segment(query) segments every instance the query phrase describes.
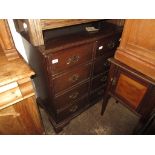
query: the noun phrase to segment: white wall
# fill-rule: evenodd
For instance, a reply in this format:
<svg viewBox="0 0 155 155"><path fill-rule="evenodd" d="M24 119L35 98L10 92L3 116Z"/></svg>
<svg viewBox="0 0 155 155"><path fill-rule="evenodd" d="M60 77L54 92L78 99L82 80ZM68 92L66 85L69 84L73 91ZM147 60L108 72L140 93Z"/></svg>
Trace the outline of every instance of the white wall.
<svg viewBox="0 0 155 155"><path fill-rule="evenodd" d="M14 23L12 19L8 19L9 26L12 34L15 45L18 51L28 63L28 60L26 54L25 47L24 47L21 35L16 31Z"/></svg>

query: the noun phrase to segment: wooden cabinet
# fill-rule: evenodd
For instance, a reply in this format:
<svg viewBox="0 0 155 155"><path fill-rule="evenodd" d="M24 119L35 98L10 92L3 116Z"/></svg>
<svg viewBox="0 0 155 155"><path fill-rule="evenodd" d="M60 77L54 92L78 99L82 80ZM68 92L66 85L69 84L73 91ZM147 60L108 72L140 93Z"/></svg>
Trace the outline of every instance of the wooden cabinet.
<svg viewBox="0 0 155 155"><path fill-rule="evenodd" d="M43 134L44 132L40 116L36 102L34 89L30 78L34 73L32 70L25 62L20 56L14 45L8 25L7 20L0 20L0 134L19 134Z"/></svg>
<svg viewBox="0 0 155 155"><path fill-rule="evenodd" d="M120 44L115 53L114 58L110 60L111 64L108 81L108 83L105 94L103 98L102 115L106 107L109 95L114 97L114 98L122 103L135 113L141 115L140 123L144 123L148 118L150 114L155 107L155 102L154 104L155 96L155 54L154 56L155 48L155 20L146 20L126 20L122 35Z"/></svg>
<svg viewBox="0 0 155 155"><path fill-rule="evenodd" d="M107 105L108 100L109 96L112 96L118 101L124 105L132 111L141 116L141 121L144 122L147 120L155 105L154 101L155 99L154 92L155 94L155 81L141 73L122 63L121 62L114 59L110 59L111 64L110 71L108 79L108 83L105 94L103 99L102 114L104 112Z"/></svg>
<svg viewBox="0 0 155 155"><path fill-rule="evenodd" d="M114 59L110 59L111 65L106 92L103 99L102 115L105 109L109 96L112 96L117 100L127 107L132 111L137 113L137 114L141 115L141 120L146 120L151 112L155 106L154 102L155 96L154 98L155 88L155 81L141 73Z"/></svg>
<svg viewBox="0 0 155 155"><path fill-rule="evenodd" d="M99 100L102 96L106 84L109 67L109 63L107 63L107 59L114 55L115 48L118 46L121 29L114 25L109 23L105 23L103 27L99 32L93 33L89 33L85 31L76 32L72 34L68 34L64 36L61 36L47 40L44 46L35 47L35 50L29 54L30 60L29 59L30 64L35 70L37 75L34 79L38 96L38 101L46 110L49 114L49 118L53 125L56 131L60 131L63 127L66 124L73 118L78 115L83 111L91 106Z"/></svg>
<svg viewBox="0 0 155 155"><path fill-rule="evenodd" d="M33 96L18 102L15 104L0 110L0 134L14 135L23 135L27 134L28 135L39 134L43 134L44 130L43 131L42 123L40 117L39 110L38 112L38 107L35 100L36 100L34 96Z"/></svg>
<svg viewBox="0 0 155 155"><path fill-rule="evenodd" d="M149 20L151 19L145 20L141 20L143 19L139 20L126 20L125 26L124 29L122 36L120 45L117 51L116 50L115 58L120 61L129 66L133 68L155 80L155 43L154 45L155 39L155 20Z"/></svg>
<svg viewBox="0 0 155 155"><path fill-rule="evenodd" d="M124 73L121 73L117 76L119 76L115 90L115 95L119 96L119 98L121 98L125 100L127 101L125 102L127 102L129 106L133 107L133 109L137 109L137 108L141 102L145 95L147 91L147 85L144 85L144 83L137 80L132 78L133 77L129 77L129 75L125 75Z"/></svg>

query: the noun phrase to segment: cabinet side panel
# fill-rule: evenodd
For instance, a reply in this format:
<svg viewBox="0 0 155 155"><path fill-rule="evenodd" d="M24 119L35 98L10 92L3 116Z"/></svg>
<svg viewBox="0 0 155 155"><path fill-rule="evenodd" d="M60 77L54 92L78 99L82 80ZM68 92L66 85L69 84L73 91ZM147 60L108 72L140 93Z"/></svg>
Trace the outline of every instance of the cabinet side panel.
<svg viewBox="0 0 155 155"><path fill-rule="evenodd" d="M116 92L116 94L122 97L128 101L134 108L135 109L137 108L144 96L147 90L147 87L128 77L126 75L120 74L120 77L119 77L115 92Z"/></svg>

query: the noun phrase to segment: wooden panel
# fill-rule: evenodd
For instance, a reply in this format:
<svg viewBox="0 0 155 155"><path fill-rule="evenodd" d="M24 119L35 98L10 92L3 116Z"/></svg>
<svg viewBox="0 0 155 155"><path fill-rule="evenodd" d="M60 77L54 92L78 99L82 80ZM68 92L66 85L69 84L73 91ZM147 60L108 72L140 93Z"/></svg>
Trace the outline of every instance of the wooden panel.
<svg viewBox="0 0 155 155"><path fill-rule="evenodd" d="M50 60L49 64L50 63L52 67L51 66L52 72L53 74L60 73L58 72L64 71L64 70L77 65L90 61L92 59L93 45L91 42L90 44L86 44L76 47L70 48L60 51L57 52L53 54L52 55L50 59Z"/></svg>
<svg viewBox="0 0 155 155"><path fill-rule="evenodd" d="M155 39L155 20L149 20L151 19L147 20L128 20L126 21L124 29L120 46L116 52L115 57L115 58L129 66L152 78L153 79L155 79L155 43L154 45Z"/></svg>
<svg viewBox="0 0 155 155"><path fill-rule="evenodd" d="M24 78L29 77L33 75L34 75L34 73L24 60L20 58L10 61L8 61L8 60L2 51L0 49L0 86L6 85L6 84L17 81Z"/></svg>
<svg viewBox="0 0 155 155"><path fill-rule="evenodd" d="M96 19L41 19L41 26L43 30L57 28L61 27L74 25L79 24L86 23L94 21L99 21Z"/></svg>
<svg viewBox="0 0 155 155"><path fill-rule="evenodd" d="M0 38L1 44L4 50L9 50L15 48L12 38L11 33L10 33L8 25L7 20L2 20L1 18L0 23Z"/></svg>
<svg viewBox="0 0 155 155"><path fill-rule="evenodd" d="M0 46L1 44L0 51L2 46L2 48L4 53L8 60L13 60L19 58L19 56L15 48L15 47L12 36L10 31L9 26L7 22L7 20L2 20L1 18L0 23Z"/></svg>
<svg viewBox="0 0 155 155"><path fill-rule="evenodd" d="M20 19L18 20L14 20L15 26L17 31L27 40L35 46L43 45L44 43L43 35L42 33L42 29L40 23L40 19Z"/></svg>
<svg viewBox="0 0 155 155"><path fill-rule="evenodd" d="M1 97L0 105L0 109L4 109L2 108L9 106L7 105L11 105L18 102L18 101L22 100L22 95L20 90L17 86L16 88L11 89L2 93L0 93L0 99Z"/></svg>
<svg viewBox="0 0 155 155"><path fill-rule="evenodd" d="M38 114L37 108L38 108L35 102L35 98L33 97L26 99L12 106L6 108L0 111L0 134L19 134L17 135L24 134L43 134L43 130L42 125L40 119L39 112Z"/></svg>
<svg viewBox="0 0 155 155"><path fill-rule="evenodd" d="M132 29L131 27L130 34L128 39L128 43L126 44L130 44L138 48L140 48L141 53L142 54L144 53L141 50L146 50L147 52L152 51L155 57L155 43L154 45L155 39L155 20L133 20ZM139 49L135 50L138 52L137 50Z"/></svg>
<svg viewBox="0 0 155 155"><path fill-rule="evenodd" d="M120 74L119 80L118 80L115 92L116 94L122 97L129 102L134 109L136 109L140 103L144 96L147 90L147 87L136 81L126 76L127 75Z"/></svg>
<svg viewBox="0 0 155 155"><path fill-rule="evenodd" d="M38 19L33 20L35 19L28 19L28 26L30 39L31 41L35 46L42 45L44 44L43 36L41 27L40 22L40 20Z"/></svg>
<svg viewBox="0 0 155 155"><path fill-rule="evenodd" d="M9 106L14 104L26 98L33 96L35 94L33 88L32 83L29 78L26 78L27 81L24 80L26 79L19 80L18 84L17 82L10 83L6 85L0 87L0 99L1 97L0 104L0 109L2 109ZM23 82L25 83L22 83Z"/></svg>

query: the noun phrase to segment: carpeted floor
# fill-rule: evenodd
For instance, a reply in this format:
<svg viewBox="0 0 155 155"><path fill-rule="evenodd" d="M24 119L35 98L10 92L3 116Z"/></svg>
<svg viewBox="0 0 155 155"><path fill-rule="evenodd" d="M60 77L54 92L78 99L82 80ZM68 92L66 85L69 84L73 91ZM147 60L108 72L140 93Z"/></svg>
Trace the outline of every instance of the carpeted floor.
<svg viewBox="0 0 155 155"><path fill-rule="evenodd" d="M128 135L132 134L133 130L138 122L139 118L125 107L119 103L116 103L114 99L112 97L109 101L107 108L103 116L100 115L101 109L101 102L99 102L75 118L65 127L64 127L63 131L58 134L60 135ZM47 115L43 109L40 109L43 122L45 129L46 134L49 135L54 135L57 133L55 133L51 124L48 119Z"/></svg>

